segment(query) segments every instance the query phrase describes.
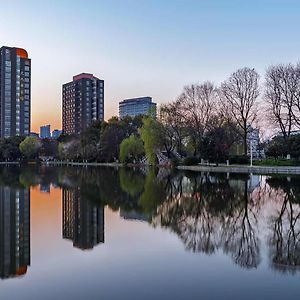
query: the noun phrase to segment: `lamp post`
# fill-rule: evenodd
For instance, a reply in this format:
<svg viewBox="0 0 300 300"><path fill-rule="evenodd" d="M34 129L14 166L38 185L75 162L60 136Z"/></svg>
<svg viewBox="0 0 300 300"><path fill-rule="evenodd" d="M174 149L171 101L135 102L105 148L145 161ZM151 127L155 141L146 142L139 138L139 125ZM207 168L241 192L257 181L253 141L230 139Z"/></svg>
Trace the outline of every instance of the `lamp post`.
<svg viewBox="0 0 300 300"><path fill-rule="evenodd" d="M253 159L252 144L252 140L250 140L250 165L252 168L253 164Z"/></svg>

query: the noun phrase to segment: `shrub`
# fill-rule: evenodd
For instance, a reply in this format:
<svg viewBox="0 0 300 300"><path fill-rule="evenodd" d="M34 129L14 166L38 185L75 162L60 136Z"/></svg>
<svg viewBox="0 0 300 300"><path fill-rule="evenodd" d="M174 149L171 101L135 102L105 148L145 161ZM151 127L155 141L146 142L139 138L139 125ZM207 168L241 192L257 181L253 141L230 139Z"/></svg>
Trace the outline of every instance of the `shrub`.
<svg viewBox="0 0 300 300"><path fill-rule="evenodd" d="M131 137L125 139L121 142L120 149L120 154L119 156L122 163L136 162L143 156L144 152L144 148L143 143L141 139L133 135L129 136Z"/></svg>
<svg viewBox="0 0 300 300"><path fill-rule="evenodd" d="M233 156L230 156L229 159L230 164L239 164L243 165L250 164L250 160L248 156L242 155L237 155Z"/></svg>
<svg viewBox="0 0 300 300"><path fill-rule="evenodd" d="M184 160L183 164L187 166L196 165L199 163L199 159L196 157L186 157Z"/></svg>
<svg viewBox="0 0 300 300"><path fill-rule="evenodd" d="M37 154L41 146L41 143L39 139L38 138L29 136L30 137L27 137L20 143L19 148L22 154L28 159L34 158Z"/></svg>
<svg viewBox="0 0 300 300"><path fill-rule="evenodd" d="M264 160L258 161L254 161L253 163L254 165L263 166L300 166L300 162L299 160L295 160L277 159L266 159Z"/></svg>
<svg viewBox="0 0 300 300"><path fill-rule="evenodd" d="M180 161L177 157L173 157L172 159L171 157L171 162L173 166L178 166L180 162Z"/></svg>

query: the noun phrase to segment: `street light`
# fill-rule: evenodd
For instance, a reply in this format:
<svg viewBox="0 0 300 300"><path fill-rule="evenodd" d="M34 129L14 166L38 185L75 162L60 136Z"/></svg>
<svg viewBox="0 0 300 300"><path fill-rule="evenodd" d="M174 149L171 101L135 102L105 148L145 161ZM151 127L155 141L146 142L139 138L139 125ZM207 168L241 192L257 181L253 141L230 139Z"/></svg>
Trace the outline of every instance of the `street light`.
<svg viewBox="0 0 300 300"><path fill-rule="evenodd" d="M252 140L250 140L250 165L252 168L253 164L253 160L252 145Z"/></svg>

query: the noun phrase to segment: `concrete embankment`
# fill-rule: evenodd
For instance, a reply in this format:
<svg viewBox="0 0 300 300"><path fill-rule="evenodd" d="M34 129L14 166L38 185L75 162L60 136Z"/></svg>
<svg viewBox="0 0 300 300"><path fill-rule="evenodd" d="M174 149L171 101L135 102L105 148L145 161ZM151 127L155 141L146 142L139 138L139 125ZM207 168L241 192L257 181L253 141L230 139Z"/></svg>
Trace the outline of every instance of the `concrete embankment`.
<svg viewBox="0 0 300 300"><path fill-rule="evenodd" d="M69 166L101 166L116 167L120 167L123 165L120 163L105 163L87 162L75 162L57 161L50 161L48 162L43 162L41 163L45 165L49 165L62 166L60 165Z"/></svg>
<svg viewBox="0 0 300 300"><path fill-rule="evenodd" d="M21 163L19 162L12 161L10 162L0 162L0 165L18 165Z"/></svg>
<svg viewBox="0 0 300 300"><path fill-rule="evenodd" d="M300 174L300 167L278 166L245 166L237 165L227 166L223 165L219 166L201 165L196 165L194 166L178 166L177 169L181 170L185 170L201 172L211 172L234 173L242 173L267 174Z"/></svg>

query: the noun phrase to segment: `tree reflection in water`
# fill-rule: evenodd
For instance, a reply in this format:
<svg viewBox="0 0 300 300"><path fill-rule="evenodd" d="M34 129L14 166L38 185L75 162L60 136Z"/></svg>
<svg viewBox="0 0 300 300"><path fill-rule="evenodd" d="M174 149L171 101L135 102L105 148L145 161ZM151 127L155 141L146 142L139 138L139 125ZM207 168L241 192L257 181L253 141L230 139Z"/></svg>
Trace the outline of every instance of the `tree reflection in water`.
<svg viewBox="0 0 300 300"><path fill-rule="evenodd" d="M181 238L187 249L196 252L200 252L211 254L221 249L226 253L231 255L234 261L241 266L249 268L257 267L260 261L259 242L257 231L258 224L255 210L254 208L255 204L250 197L248 190L248 178L231 181L223 176L211 176L206 174L194 177L177 179L177 189L184 191L180 193L173 188L167 200L162 203L154 220L154 222L172 229ZM232 185L234 182L236 186Z"/></svg>
<svg viewBox="0 0 300 300"><path fill-rule="evenodd" d="M119 213L121 217L149 222L154 227L164 227L175 233L183 243L187 251L204 253L210 255L221 251L232 258L233 262L241 267L250 269L258 267L262 258L262 243L268 247L268 256L273 270L295 273L300 265L300 247L299 243L300 235L300 182L299 177L286 178L282 177L198 173L190 172L177 172L164 169L159 170L153 169L145 170L135 169L56 167L44 167L20 167L0 168L0 185L21 185L27 188L32 186L52 184L65 190L76 191L80 198L91 203L91 207L100 208L106 206Z"/></svg>
<svg viewBox="0 0 300 300"><path fill-rule="evenodd" d="M268 181L269 185L281 196L276 198L280 205L276 213L272 218L271 227L273 232L269 241L270 250L271 266L275 269L284 272L290 272L294 273L300 265L300 224L299 220L300 214L299 200L300 191L300 187L296 179L271 178Z"/></svg>

